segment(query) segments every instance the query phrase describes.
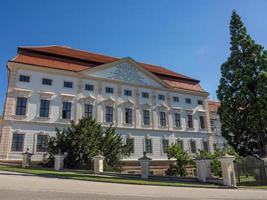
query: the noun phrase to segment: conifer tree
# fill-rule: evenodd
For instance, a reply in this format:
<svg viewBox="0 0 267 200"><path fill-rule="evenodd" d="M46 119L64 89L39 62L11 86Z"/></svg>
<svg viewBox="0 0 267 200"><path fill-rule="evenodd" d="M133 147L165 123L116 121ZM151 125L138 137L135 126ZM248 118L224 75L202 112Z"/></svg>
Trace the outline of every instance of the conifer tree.
<svg viewBox="0 0 267 200"><path fill-rule="evenodd" d="M226 62L221 65L221 77L219 86L217 92L218 99L221 101L221 105L218 111L222 125L222 134L227 140L230 145L241 155L254 155L261 157L267 153L265 149L267 135L267 80L266 76L267 62L267 54L263 47L255 43L247 33L247 31L241 19L235 10L233 11L230 24L230 33L231 37L230 48L231 53Z"/></svg>

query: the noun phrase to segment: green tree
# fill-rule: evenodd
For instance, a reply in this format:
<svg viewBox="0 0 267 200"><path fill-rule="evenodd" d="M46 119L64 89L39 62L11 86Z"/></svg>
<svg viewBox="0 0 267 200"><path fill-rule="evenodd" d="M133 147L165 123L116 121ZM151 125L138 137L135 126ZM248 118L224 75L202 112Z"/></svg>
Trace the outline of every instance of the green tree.
<svg viewBox="0 0 267 200"><path fill-rule="evenodd" d="M170 164L170 166L166 173L169 175L173 175L186 176L187 174L186 167L193 164L193 160L192 159L189 155L187 151L183 151L178 144L174 144L170 146L167 152L167 155L168 159L174 158L175 160L175 164Z"/></svg>
<svg viewBox="0 0 267 200"><path fill-rule="evenodd" d="M105 158L105 167L109 169L114 169L119 170L122 165L121 161L121 157L129 155L128 147L125 144L124 146L122 136L115 133L115 128L111 126L107 128L102 128L100 123L97 123L96 120L89 118L82 118L76 125L72 120L70 127L61 131L58 129L55 137L51 137L48 142L48 152L51 158L58 153L66 153L66 157L64 161L65 166L69 168L81 168L92 169L93 165L93 161L92 158L100 152Z"/></svg>
<svg viewBox="0 0 267 200"><path fill-rule="evenodd" d="M217 92L217 96L221 103L221 105L218 111L222 125L221 130L223 135L231 146L242 156L251 155L263 156L266 152L265 151L267 127L267 79L264 72L267 70L267 53L263 49L263 47L255 43L247 33L247 31L241 19L235 11L233 11L230 24L230 32L231 36L230 49L231 52L229 57L226 62L221 65L221 77L219 86Z"/></svg>

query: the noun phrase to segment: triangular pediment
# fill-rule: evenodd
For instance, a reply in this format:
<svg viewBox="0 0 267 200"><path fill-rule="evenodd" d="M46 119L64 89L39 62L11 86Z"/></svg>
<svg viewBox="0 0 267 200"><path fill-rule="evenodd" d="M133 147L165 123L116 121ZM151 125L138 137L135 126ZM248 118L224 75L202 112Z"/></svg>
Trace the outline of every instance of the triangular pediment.
<svg viewBox="0 0 267 200"><path fill-rule="evenodd" d="M84 75L89 76L102 78L120 81L127 82L132 84L143 85L159 87L167 87L167 85L160 79L155 75L145 69L139 64L132 59L130 58L124 58L124 59L92 68L82 72Z"/></svg>

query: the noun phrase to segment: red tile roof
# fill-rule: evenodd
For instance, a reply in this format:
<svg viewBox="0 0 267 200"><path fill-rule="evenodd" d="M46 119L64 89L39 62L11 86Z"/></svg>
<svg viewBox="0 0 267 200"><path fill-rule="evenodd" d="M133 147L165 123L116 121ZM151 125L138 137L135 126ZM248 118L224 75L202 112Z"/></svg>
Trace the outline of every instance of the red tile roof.
<svg viewBox="0 0 267 200"><path fill-rule="evenodd" d="M208 108L209 112L217 112L219 107L220 107L220 102L214 101L209 101L208 104Z"/></svg>
<svg viewBox="0 0 267 200"><path fill-rule="evenodd" d="M74 49L68 47L58 46L26 47L18 47L18 55L10 62L16 62L47 67L52 68L71 71L78 72L85 70L89 68L96 67L102 64L109 63L119 60L120 58L113 57ZM196 91L205 92L201 87L198 80L177 73L162 67L150 64L142 63L138 63L141 65L147 70L156 75L172 87L177 88Z"/></svg>

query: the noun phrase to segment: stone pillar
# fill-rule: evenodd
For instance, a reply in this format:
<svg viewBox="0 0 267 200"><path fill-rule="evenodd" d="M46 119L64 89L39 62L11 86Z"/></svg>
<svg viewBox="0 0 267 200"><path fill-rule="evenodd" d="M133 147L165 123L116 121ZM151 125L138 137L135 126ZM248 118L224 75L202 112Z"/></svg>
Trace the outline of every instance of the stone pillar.
<svg viewBox="0 0 267 200"><path fill-rule="evenodd" d="M208 177L210 177L211 173L211 166L210 168L211 159L199 158L197 159L195 159L197 174L198 179L203 182L206 182Z"/></svg>
<svg viewBox="0 0 267 200"><path fill-rule="evenodd" d="M34 154L29 153L29 149L26 149L28 150L24 153L22 153L22 159L23 157L22 164L22 168L25 168L30 166L31 162L31 156Z"/></svg>
<svg viewBox="0 0 267 200"><path fill-rule="evenodd" d="M267 182L267 156L264 157L260 159L263 160L264 164L265 174L266 179L265 182Z"/></svg>
<svg viewBox="0 0 267 200"><path fill-rule="evenodd" d="M54 155L55 158L54 169L58 171L61 170L63 170L64 166L64 161L65 155L61 154Z"/></svg>
<svg viewBox="0 0 267 200"><path fill-rule="evenodd" d="M99 154L99 155L93 157L94 165L94 174L98 174L102 172L103 172L103 166L104 162L103 162L105 157Z"/></svg>
<svg viewBox="0 0 267 200"><path fill-rule="evenodd" d="M236 180L235 175L234 166L233 162L235 158L234 156L228 155L227 154L220 159L219 159L221 163L222 172L223 178L223 184L227 186L234 187L236 187Z"/></svg>
<svg viewBox="0 0 267 200"><path fill-rule="evenodd" d="M140 163L141 169L141 178L144 179L148 179L148 177L150 173L150 166L151 158L150 158L146 156L146 152L145 151L143 156L144 157L142 157L138 159Z"/></svg>

